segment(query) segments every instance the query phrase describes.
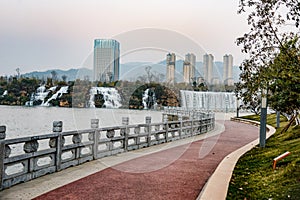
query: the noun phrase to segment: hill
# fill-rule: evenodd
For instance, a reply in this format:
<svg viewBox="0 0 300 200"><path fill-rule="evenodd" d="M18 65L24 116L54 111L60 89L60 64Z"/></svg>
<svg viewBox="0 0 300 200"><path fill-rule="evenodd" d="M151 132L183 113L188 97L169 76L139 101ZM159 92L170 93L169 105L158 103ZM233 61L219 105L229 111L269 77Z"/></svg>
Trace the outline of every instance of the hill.
<svg viewBox="0 0 300 200"><path fill-rule="evenodd" d="M161 74L162 76L161 81L165 81L166 69L166 61L164 60L158 63L144 62L133 62L125 63L120 65L120 79L125 80L134 81L141 76L146 75L146 67L151 67L151 72L157 75ZM41 79L46 79L47 77L51 77L51 72L54 71L57 73L57 78L61 79L63 75L67 76L67 81L72 81L76 79L80 79L82 80L87 77L91 80L93 75L92 70L87 68L80 68L78 69L71 69L67 70L53 69L45 71L36 71L24 74L21 76L28 77L35 77ZM181 82L183 79L182 75L183 73L183 60L177 60L175 64L175 75L177 82ZM213 75L221 80L222 80L223 76L223 63L218 61L214 63ZM204 74L203 62L196 62L196 76L203 76ZM240 70L238 66L233 66L233 77L236 83L239 79Z"/></svg>

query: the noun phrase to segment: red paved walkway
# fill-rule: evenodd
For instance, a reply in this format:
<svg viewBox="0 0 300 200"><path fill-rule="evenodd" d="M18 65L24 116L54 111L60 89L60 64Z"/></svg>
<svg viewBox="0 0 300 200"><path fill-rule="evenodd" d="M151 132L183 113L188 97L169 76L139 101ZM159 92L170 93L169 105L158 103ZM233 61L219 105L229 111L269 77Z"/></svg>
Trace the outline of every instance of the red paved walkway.
<svg viewBox="0 0 300 200"><path fill-rule="evenodd" d="M181 146L155 153L122 163L112 168L108 168L104 170L91 175L49 192L37 197L36 200L59 199L73 199L71 200L82 199L88 200L97 199L177 199L196 199L202 188L210 176L224 157L233 151L250 142L258 137L258 128L253 126L229 121L225 121L225 131L220 135L212 137L208 139L194 142L190 144Z"/></svg>

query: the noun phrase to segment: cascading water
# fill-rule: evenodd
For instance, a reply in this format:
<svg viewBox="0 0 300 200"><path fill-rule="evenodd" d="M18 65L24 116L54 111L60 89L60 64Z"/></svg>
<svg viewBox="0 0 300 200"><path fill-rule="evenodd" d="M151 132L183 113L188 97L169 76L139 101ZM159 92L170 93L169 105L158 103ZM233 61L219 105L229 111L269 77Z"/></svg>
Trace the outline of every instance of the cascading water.
<svg viewBox="0 0 300 200"><path fill-rule="evenodd" d="M95 96L96 94L100 94L103 95L104 103L105 104L103 104L105 108L118 108L122 106L121 102L121 98L118 92L115 88L101 87L92 87L90 90L90 94L89 107L95 108L95 100L94 102Z"/></svg>
<svg viewBox="0 0 300 200"><path fill-rule="evenodd" d="M224 92L198 92L181 90L180 92L181 96L181 106L187 109L209 110L213 111L226 112L232 112L236 111L237 101L236 102L236 97L234 93Z"/></svg>
<svg viewBox="0 0 300 200"><path fill-rule="evenodd" d="M26 102L25 105L28 106L33 106L34 104L34 102L41 101L41 106L50 106L50 101L54 99L60 98L63 94L68 93L68 86L64 86L60 88L56 93L57 86L52 87L48 89L47 90L45 85L42 85L37 88L36 92L31 95L30 101ZM51 98L49 98L45 103L45 99L51 91L53 94L55 91L55 95L54 93Z"/></svg>
<svg viewBox="0 0 300 200"><path fill-rule="evenodd" d="M64 86L60 88L56 93L52 95L52 97L48 99L44 104L44 102L40 105L43 106L50 106L50 101L52 100L56 100L56 99L61 97L63 94L67 94L68 92L68 86ZM52 87L48 90L53 91L57 90L56 89L56 87Z"/></svg>
<svg viewBox="0 0 300 200"><path fill-rule="evenodd" d="M42 85L37 88L36 92L31 95L30 101L26 102L25 105L28 106L33 106L34 101L41 101L43 105L44 103L44 101L47 96L48 95L50 91L48 90L46 90L46 86L44 85Z"/></svg>
<svg viewBox="0 0 300 200"><path fill-rule="evenodd" d="M8 93L8 91L6 89L1 96L0 94L1 97L2 95L2 97L7 95Z"/></svg>
<svg viewBox="0 0 300 200"><path fill-rule="evenodd" d="M157 105L156 99L154 91L152 91L152 90L148 88L148 89L145 90L142 98L142 102L144 107L144 109L149 109L153 108L156 109Z"/></svg>

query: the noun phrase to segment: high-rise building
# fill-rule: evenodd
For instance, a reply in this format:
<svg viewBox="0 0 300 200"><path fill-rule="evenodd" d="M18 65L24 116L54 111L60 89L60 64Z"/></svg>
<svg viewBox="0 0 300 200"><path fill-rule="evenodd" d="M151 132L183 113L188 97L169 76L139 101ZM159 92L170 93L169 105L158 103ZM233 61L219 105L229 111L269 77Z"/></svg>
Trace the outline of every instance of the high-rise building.
<svg viewBox="0 0 300 200"><path fill-rule="evenodd" d="M187 83L192 83L195 78L195 69L196 61L196 57L193 53L189 53L187 54L186 54L184 63L183 64L183 74L184 82Z"/></svg>
<svg viewBox="0 0 300 200"><path fill-rule="evenodd" d="M233 56L229 54L228 56L227 54L223 56L223 80L225 85L232 85L234 84L232 70L233 72Z"/></svg>
<svg viewBox="0 0 300 200"><path fill-rule="evenodd" d="M213 68L214 58L212 54L205 54L203 57L203 64L205 75L205 80L208 84L212 84L213 72Z"/></svg>
<svg viewBox="0 0 300 200"><path fill-rule="evenodd" d="M120 49L120 45L118 41L111 39L95 39L94 42L94 72L93 70L94 75L93 79L94 81L109 82L119 80L119 65Z"/></svg>
<svg viewBox="0 0 300 200"><path fill-rule="evenodd" d="M175 53L170 54L169 52L167 55L166 61L167 69L166 79L167 83L172 84L174 84L175 80L175 69L176 57Z"/></svg>

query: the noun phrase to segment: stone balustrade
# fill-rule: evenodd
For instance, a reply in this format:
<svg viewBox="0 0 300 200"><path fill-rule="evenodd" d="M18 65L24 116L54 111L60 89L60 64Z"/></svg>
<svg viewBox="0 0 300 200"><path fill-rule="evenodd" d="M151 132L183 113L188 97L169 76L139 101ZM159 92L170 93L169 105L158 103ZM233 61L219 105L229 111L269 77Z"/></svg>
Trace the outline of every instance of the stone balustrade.
<svg viewBox="0 0 300 200"><path fill-rule="evenodd" d="M6 133L6 126L0 126L0 190L4 189L19 183L25 182L47 174L56 172L72 166L76 166L85 162L120 153L133 150L152 146L208 132L214 128L215 121L213 113L200 113L188 116L195 116L186 120L181 117L186 115L181 112L177 113L179 121L169 121L165 116L162 123L151 123L151 117L146 117L144 124L129 125L129 117L122 118L122 125L119 126L99 128L99 119L91 119L91 129L72 131L63 131L63 121L57 121L53 122L53 133L30 137L25 137L13 139L5 139Z"/></svg>

